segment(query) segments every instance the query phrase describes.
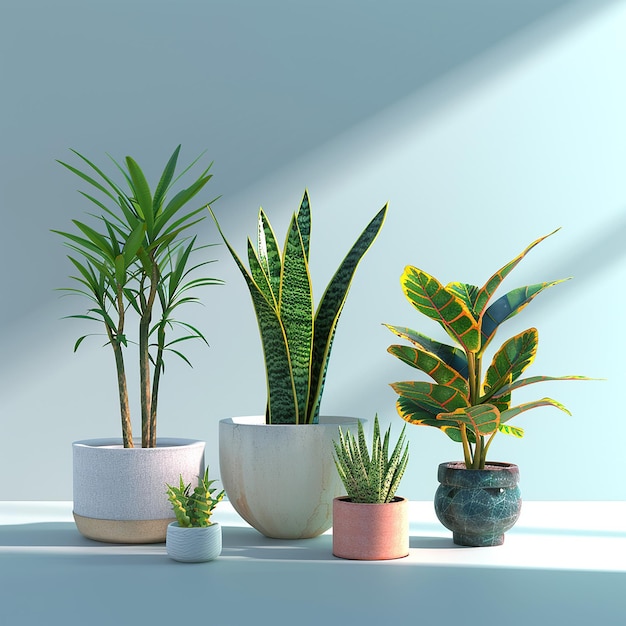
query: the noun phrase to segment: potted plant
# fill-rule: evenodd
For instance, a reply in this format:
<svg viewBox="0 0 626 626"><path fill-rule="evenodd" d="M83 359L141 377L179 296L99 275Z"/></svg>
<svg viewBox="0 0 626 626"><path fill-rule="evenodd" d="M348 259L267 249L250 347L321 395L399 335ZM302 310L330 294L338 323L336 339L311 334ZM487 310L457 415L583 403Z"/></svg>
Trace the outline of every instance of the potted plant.
<svg viewBox="0 0 626 626"><path fill-rule="evenodd" d="M174 354L189 363L181 348L181 343L194 339L207 340L198 329L178 317L181 307L199 300L192 294L195 289L222 282L202 275L199 270L210 262L193 260L207 246L198 246L189 229L204 217L200 213L206 205L190 210L185 207L211 179L208 167L189 185L167 199L175 184L197 161L177 174L178 146L169 159L153 192L135 159L126 156L125 166L113 161L124 179L120 184L80 153L74 152L88 167L84 171L64 162L60 163L88 184L94 194L80 192L99 212L88 222L73 220L76 232L57 231L71 251L68 256L75 270L73 287L64 289L65 293L86 297L89 303L87 311L70 317L97 323L104 328L105 345L109 345L114 356L123 438L78 441L73 444L74 468L74 514L78 528L87 537L104 541L137 543L164 541L167 525L173 518L161 485L174 481L181 472L186 481L204 472L204 442L181 439L156 439L157 407L166 354ZM131 344L137 344L140 385L141 440L133 438L125 355ZM75 352L89 335L81 335L73 346Z"/></svg>
<svg viewBox="0 0 626 626"><path fill-rule="evenodd" d="M311 216L308 194L306 190L299 209L292 217L282 252L265 212L259 211L256 250L248 240L248 271L222 232L214 215L220 233L248 286L257 317L264 354L268 394L265 416L224 419L220 423L220 463L221 479L229 499L238 513L252 526L267 536L279 538L303 538L317 536L332 526L332 499L343 491L333 466L331 442L338 425L356 424L356 418L320 417L319 413L327 366L338 320L357 266L381 229L387 210L386 205L369 223L339 266L315 311L309 267Z"/></svg>
<svg viewBox="0 0 626 626"><path fill-rule="evenodd" d="M167 528L166 543L166 552L173 560L185 562L203 562L212 560L221 554L222 546L222 535L220 523L209 521L215 508L225 495L223 490L213 498L213 493L217 490L211 486L216 481L208 479L208 467L203 477L199 477L198 485L191 493L191 483L185 484L183 477L179 477L179 487L167 485L167 495L177 520L169 524Z"/></svg>
<svg viewBox="0 0 626 626"><path fill-rule="evenodd" d="M344 434L339 427L339 441L333 441L336 468L348 495L333 500L333 554L341 558L361 560L380 560L395 559L407 556L409 552L408 500L395 494L408 462L408 444L404 442L406 424L402 430L400 436L390 456L390 426L381 440L379 422L375 416L371 454L368 450L362 423L358 422L358 434L356 438L349 430Z"/></svg>
<svg viewBox="0 0 626 626"><path fill-rule="evenodd" d="M457 345L443 344L411 329L387 325L390 330L414 345L392 345L387 350L400 360L430 376L435 383L418 381L397 382L390 385L398 394L396 408L401 417L411 423L439 428L453 440L462 444L464 461L440 464L438 472L439 486L435 496L435 510L440 521L453 532L454 542L460 545L478 546L499 545L504 541L504 532L513 526L521 511L521 498L518 485L518 466L506 463L486 462L487 453L496 434L500 432L518 437L523 437L523 430L510 424L511 419L528 410L545 406L552 406L569 413L563 405L548 397L512 406L511 395L514 390L542 381L584 379L579 376L521 376L535 358L538 342L537 328L530 328L510 338L496 350L483 376L483 358L500 325L518 313L542 291L561 282L557 280L516 288L489 304L500 284L532 248L554 232L532 243L520 254L495 273L482 287L456 282L444 285L423 270L410 266L405 267L401 282L405 296L418 311L439 323Z"/></svg>

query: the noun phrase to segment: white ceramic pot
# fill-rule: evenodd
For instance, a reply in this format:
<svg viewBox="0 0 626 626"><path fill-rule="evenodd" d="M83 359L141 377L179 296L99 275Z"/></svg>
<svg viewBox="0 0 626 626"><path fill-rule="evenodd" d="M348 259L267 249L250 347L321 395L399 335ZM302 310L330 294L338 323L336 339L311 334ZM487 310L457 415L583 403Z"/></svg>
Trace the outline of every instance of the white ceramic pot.
<svg viewBox="0 0 626 626"><path fill-rule="evenodd" d="M121 439L96 439L73 442L73 513L79 531L88 538L111 543L159 543L165 541L168 524L175 520L166 492L166 484L177 485L181 474L185 483L197 484L198 479L204 472L204 442L189 439L159 438L156 448L123 448Z"/></svg>
<svg viewBox="0 0 626 626"><path fill-rule="evenodd" d="M167 526L166 545L167 555L174 560L184 562L204 562L213 560L221 554L222 546L222 531L219 523L214 523L206 527L194 527L188 528L179 526L178 522L172 522Z"/></svg>
<svg viewBox="0 0 626 626"><path fill-rule="evenodd" d="M265 425L263 415L223 419L219 425L219 447L221 480L229 500L239 515L253 527L268 537L291 539L315 537L331 528L333 498L346 494L334 464L332 441L338 439L338 427L355 429L358 418L320 416L320 423L311 425Z"/></svg>

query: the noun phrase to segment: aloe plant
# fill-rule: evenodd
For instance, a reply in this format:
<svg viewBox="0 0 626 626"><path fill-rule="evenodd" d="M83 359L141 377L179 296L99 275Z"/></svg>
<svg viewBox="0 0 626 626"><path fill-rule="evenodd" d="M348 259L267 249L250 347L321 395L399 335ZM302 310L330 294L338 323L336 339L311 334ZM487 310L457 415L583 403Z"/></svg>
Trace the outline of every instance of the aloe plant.
<svg viewBox="0 0 626 626"><path fill-rule="evenodd" d="M219 231L248 286L256 313L264 352L268 393L266 413L266 424L306 424L317 423L327 367L337 323L346 300L349 288L358 264L380 231L386 215L387 205L383 207L367 226L348 253L328 285L315 312L309 264L311 217L308 193L305 191L299 210L292 216L282 253L268 218L263 210L259 210L256 251L249 238L247 248L250 271L246 268L224 235L215 216L211 211Z"/></svg>
<svg viewBox="0 0 626 626"><path fill-rule="evenodd" d="M178 487L167 485L167 494L178 523L182 527L206 527L211 525L210 518L215 508L225 495L223 490L213 498L213 493L218 489L210 487L216 480L209 480L208 475L209 470L207 467L203 477L199 477L199 484L191 493L191 483L185 485L181 474Z"/></svg>
<svg viewBox="0 0 626 626"><path fill-rule="evenodd" d="M397 382L390 385L399 395L396 405L399 416L411 423L439 428L453 440L462 443L466 469L481 469L485 467L487 452L496 434L500 432L518 437L523 437L523 429L509 425L511 419L528 410L544 406L555 407L569 414L568 410L558 402L548 397L511 407L511 394L515 390L536 382L562 380L584 380L583 376L535 376L520 378L535 358L538 344L538 330L532 327L507 340L496 352L482 377L483 358L500 325L518 313L540 293L568 279L547 282L516 288L490 303L495 292L506 277L530 251L555 231L530 244L524 251L490 277L482 287L456 282L444 285L424 271L407 265L401 278L402 288L409 302L421 313L438 322L457 345L441 343L408 328L386 325L396 335L411 342L413 346L391 345L387 351L405 363L429 375L435 383L417 381Z"/></svg>
<svg viewBox="0 0 626 626"><path fill-rule="evenodd" d="M390 456L389 454L390 426L381 440L378 416L375 417L371 451L371 455L368 449L362 424L358 422L358 433L356 438L349 430L344 434L339 427L339 441L333 441L335 465L351 501L357 503L387 503L392 501L408 463L408 443L405 444L405 425Z"/></svg>
<svg viewBox="0 0 626 626"><path fill-rule="evenodd" d="M210 165L187 187L180 190L168 201L167 196L178 181L198 162L200 156L176 176L176 169L180 149L178 145L168 161L153 193L142 171L134 159L126 156L125 167L111 159L124 178L120 184L80 153L73 151L88 167L86 172L64 162L58 162L93 188L96 195L80 192L98 210L92 225L73 219L77 232L53 231L61 236L72 252L68 257L78 274L70 277L78 283L77 287L61 289L66 293L86 297L91 304L86 313L68 316L104 324L107 345L111 346L115 359L124 447L134 447L124 351L131 342L128 329L132 318L138 321L137 341L139 350L140 396L142 431L142 447L156 447L157 407L161 376L165 366L165 354L170 352L190 363L180 348L180 343L192 339L207 340L197 328L174 317L180 306L199 301L189 292L200 287L222 283L217 279L197 275L197 270L213 261L193 262L197 252L208 246L196 246L196 238L186 235L189 229L203 219L206 202L194 210L183 210L213 176L209 173ZM176 327L184 332L169 339L169 331ZM82 335L74 344L75 351L89 335Z"/></svg>

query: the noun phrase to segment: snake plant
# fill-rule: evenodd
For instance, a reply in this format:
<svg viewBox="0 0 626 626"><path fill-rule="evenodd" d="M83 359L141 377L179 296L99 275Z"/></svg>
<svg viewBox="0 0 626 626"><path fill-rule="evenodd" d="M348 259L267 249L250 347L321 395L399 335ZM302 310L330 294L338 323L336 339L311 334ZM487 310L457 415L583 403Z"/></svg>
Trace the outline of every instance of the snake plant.
<svg viewBox="0 0 626 626"><path fill-rule="evenodd" d="M344 259L328 285L315 312L309 266L311 215L308 193L305 191L299 210L292 216L282 253L270 223L263 209L259 210L256 251L249 238L247 248L250 270L247 269L224 235L215 216L211 211L219 231L248 286L256 313L265 357L267 388L266 424L306 424L317 423L327 367L337 323L346 299L350 285L358 264L380 231L386 215L387 205L382 208L366 227Z"/></svg>
<svg viewBox="0 0 626 626"><path fill-rule="evenodd" d="M107 343L112 348L115 359L124 447L134 447L124 353L132 339L128 336L130 322L136 318L138 326L137 341L139 350L140 400L142 431L142 447L156 447L157 404L165 354L170 351L190 363L180 349L180 343L192 339L207 340L197 328L174 317L182 305L199 301L189 292L199 287L222 283L217 279L197 275L197 270L211 261L194 263L191 259L205 246L196 246L196 238L187 236L188 229L203 219L206 202L194 210L183 210L213 176L209 174L210 165L187 187L180 190L168 201L167 196L179 179L198 161L199 157L176 176L179 145L169 159L153 193L141 169L134 159L126 157L125 168L112 159L124 179L120 185L81 153L73 151L87 166L86 172L62 161L58 162L90 186L97 197L80 192L99 211L91 225L73 219L77 232L52 231L63 237L72 252L68 257L77 272L72 278L78 287L62 289L67 293L85 296L91 304L86 314L68 316L104 324ZM184 332L169 339L169 331L176 327ZM74 344L76 350L88 335L82 335Z"/></svg>
<svg viewBox="0 0 626 626"><path fill-rule="evenodd" d="M408 461L408 443L405 444L405 424L390 457L389 452L390 426L381 440L378 415L375 418L371 450L371 455L368 449L361 420L358 424L358 433L356 438L349 430L344 434L339 427L339 441L333 441L335 465L351 501L357 503L387 503L392 502Z"/></svg>
<svg viewBox="0 0 626 626"><path fill-rule="evenodd" d="M213 497L216 488L210 487L216 480L209 480L207 467L203 477L199 478L199 485L191 492L191 484L185 485L181 474L179 487L167 486L167 494L178 523L182 527L206 527L211 525L210 518L216 506L224 497L223 489L217 496Z"/></svg>
<svg viewBox="0 0 626 626"><path fill-rule="evenodd" d="M434 383L417 381L397 382L390 385L398 394L396 408L401 417L411 423L439 428L453 440L462 443L466 469L484 469L487 452L496 434L500 432L518 437L523 437L523 429L508 424L511 419L528 410L544 406L553 406L569 414L568 410L558 402L548 397L511 407L511 395L514 390L542 381L586 379L581 376L533 376L521 378L522 374L534 360L538 344L538 330L530 328L510 338L496 351L482 378L483 358L500 325L518 313L541 292L568 279L540 283L513 289L490 304L492 297L502 282L532 248L555 232L530 243L525 250L490 277L482 287L456 282L444 285L424 271L408 265L401 277L402 288L407 299L419 312L436 321L444 328L456 345L440 343L409 328L387 325L390 330L413 345L391 345L387 351L407 364L425 373L433 379Z"/></svg>

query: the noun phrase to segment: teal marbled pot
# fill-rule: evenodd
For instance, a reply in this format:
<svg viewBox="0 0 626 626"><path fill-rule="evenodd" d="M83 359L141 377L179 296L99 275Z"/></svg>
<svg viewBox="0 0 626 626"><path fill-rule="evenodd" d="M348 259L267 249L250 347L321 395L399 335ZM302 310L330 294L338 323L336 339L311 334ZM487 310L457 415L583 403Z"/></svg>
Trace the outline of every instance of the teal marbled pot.
<svg viewBox="0 0 626 626"><path fill-rule="evenodd" d="M463 463L451 462L440 464L438 470L438 478L440 485L437 490L434 501L437 517L444 526L453 532L453 540L456 545L481 547L501 545L504 541L504 533L512 527L519 517L521 510L521 494L518 486L519 472L517 465L494 462L488 464L485 470L466 470Z"/></svg>

